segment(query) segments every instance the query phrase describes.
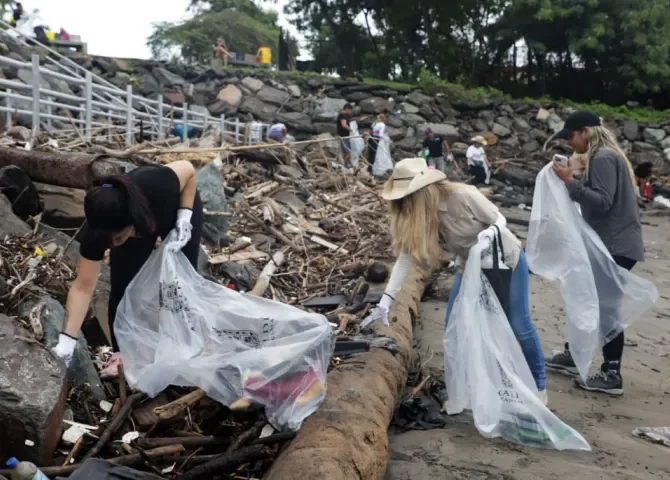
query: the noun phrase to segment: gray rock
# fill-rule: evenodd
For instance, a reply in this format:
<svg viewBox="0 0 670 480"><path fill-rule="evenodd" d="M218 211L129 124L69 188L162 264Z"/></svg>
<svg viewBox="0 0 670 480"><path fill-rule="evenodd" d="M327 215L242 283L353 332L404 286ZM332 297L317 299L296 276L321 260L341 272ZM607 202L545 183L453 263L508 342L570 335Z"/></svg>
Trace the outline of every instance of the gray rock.
<svg viewBox="0 0 670 480"><path fill-rule="evenodd" d="M460 133L457 128L452 125L444 124L427 123L418 126L419 132L425 131L429 127L436 135L445 136L448 140L452 140L460 138Z"/></svg>
<svg viewBox="0 0 670 480"><path fill-rule="evenodd" d="M378 97L374 97L361 101L359 105L361 109L364 113L371 114L380 114L386 112L390 110L390 105L387 99L385 99Z"/></svg>
<svg viewBox="0 0 670 480"><path fill-rule="evenodd" d="M407 102L408 102L418 107L422 107L424 105L430 104L434 102L433 98L422 93L417 91L412 91L407 97Z"/></svg>
<svg viewBox="0 0 670 480"><path fill-rule="evenodd" d="M251 91L252 93L256 93L260 91L264 87L264 83L260 80L250 77L246 77L242 79L241 84Z"/></svg>
<svg viewBox="0 0 670 480"><path fill-rule="evenodd" d="M385 120L386 125L396 128L402 128L404 127L404 123L399 116L392 115L388 115Z"/></svg>
<svg viewBox="0 0 670 480"><path fill-rule="evenodd" d="M166 87L168 86L179 87L183 86L186 82L182 77L174 73L167 69L160 67L158 67L153 69L152 73L159 83Z"/></svg>
<svg viewBox="0 0 670 480"><path fill-rule="evenodd" d="M497 123L509 129L511 129L514 123L514 120L508 117L507 117L499 116L501 117L497 117L496 122Z"/></svg>
<svg viewBox="0 0 670 480"><path fill-rule="evenodd" d="M662 140L660 144L661 148L665 149L663 150L670 148L670 136Z"/></svg>
<svg viewBox="0 0 670 480"><path fill-rule="evenodd" d="M314 113L313 120L320 123L335 122L340 112L346 104L347 100L326 97L319 100Z"/></svg>
<svg viewBox="0 0 670 480"><path fill-rule="evenodd" d="M337 130L336 126L334 122L330 123L314 122L313 126L314 126L315 131L318 135L323 134L334 136L338 135L337 134Z"/></svg>
<svg viewBox="0 0 670 480"><path fill-rule="evenodd" d="M289 93L272 87L264 86L257 94L257 98L266 103L272 104L278 106L285 104L292 97Z"/></svg>
<svg viewBox="0 0 670 480"><path fill-rule="evenodd" d="M552 113L547 110L543 108L540 108L536 116L536 120L544 122L547 121L551 114Z"/></svg>
<svg viewBox="0 0 670 480"><path fill-rule="evenodd" d="M13 456L40 465L48 465L54 452L60 441L62 419L64 413L67 388L65 365L50 352L41 346L17 339L15 336L30 338L30 334L5 315L0 313L0 394L0 427L2 431L0 438L0 457L5 458Z"/></svg>
<svg viewBox="0 0 670 480"><path fill-rule="evenodd" d="M407 102L403 102L401 103L400 104L400 110L407 114L416 114L419 112L419 108Z"/></svg>
<svg viewBox="0 0 670 480"><path fill-rule="evenodd" d="M523 151L529 154L531 154L540 150L541 148L540 144L534 140L533 140L528 143L526 143L521 147Z"/></svg>
<svg viewBox="0 0 670 480"><path fill-rule="evenodd" d="M322 78L314 77L309 79L305 82L305 86L306 86L311 89L318 89L322 87L323 86L323 82Z"/></svg>
<svg viewBox="0 0 670 480"><path fill-rule="evenodd" d="M511 131L510 129L498 123L494 123L493 126L492 131L496 136L501 137L506 137L510 136L512 132Z"/></svg>
<svg viewBox="0 0 670 480"><path fill-rule="evenodd" d="M510 136L506 138L505 138L500 141L500 144L513 148L515 148L519 147L519 141L518 137L514 136Z"/></svg>
<svg viewBox="0 0 670 480"><path fill-rule="evenodd" d="M53 348L58 344L59 334L64 329L65 311L60 303L48 295L45 294L37 297L30 297L20 305L20 314L26 318L34 308L41 304L45 306L41 319L45 337L45 343L48 348ZM71 364L68 370L68 378L76 386L90 385L95 398L102 400L107 398L102 388L99 376L90 358L87 340L80 334Z"/></svg>
<svg viewBox="0 0 670 480"><path fill-rule="evenodd" d="M296 130L294 131L313 133L315 130L311 118L306 114L299 112L281 112L276 115L276 121L283 123L291 130Z"/></svg>
<svg viewBox="0 0 670 480"><path fill-rule="evenodd" d="M482 119L490 124L491 124L495 121L496 117L497 116L495 111L485 109L479 111L478 116L481 120Z"/></svg>
<svg viewBox="0 0 670 480"><path fill-rule="evenodd" d="M623 123L623 134L626 139L632 142L637 140L639 136L639 127L638 123L632 120L625 120Z"/></svg>
<svg viewBox="0 0 670 480"><path fill-rule="evenodd" d="M205 105L209 105L213 103L218 99L216 95L217 89L214 82L213 82L200 83L196 84L193 90L192 98L190 100L189 104Z"/></svg>
<svg viewBox="0 0 670 480"><path fill-rule="evenodd" d="M269 122L273 121L277 108L277 106L267 104L257 97L246 97L243 101L239 108L240 111L251 114L254 118L254 119Z"/></svg>
<svg viewBox="0 0 670 480"><path fill-rule="evenodd" d="M298 98L302 96L302 93L300 87L296 85L289 85L288 87L289 93L290 93L292 97Z"/></svg>
<svg viewBox="0 0 670 480"><path fill-rule="evenodd" d="M19 69L17 73L18 79L24 83L28 85L33 85L33 75L31 70L23 69ZM52 87L50 81L45 78L45 75L40 75L40 87L42 88L51 89Z"/></svg>
<svg viewBox="0 0 670 480"><path fill-rule="evenodd" d="M214 238L209 239L214 243L224 239L229 226L228 217L224 215L217 215L216 213L223 212L227 212L227 200L225 194L225 181L223 176L215 162L211 162L197 172L197 185L203 204L205 210L204 223L210 225L207 231L211 231Z"/></svg>
<svg viewBox="0 0 670 480"><path fill-rule="evenodd" d="M417 114L408 113L400 116L401 120L408 126L415 127L418 125L427 123L425 118Z"/></svg>
<svg viewBox="0 0 670 480"><path fill-rule="evenodd" d="M399 141L394 144L395 148L401 150L409 152L415 154L421 146L422 141L419 137L411 136L407 136L407 137Z"/></svg>
<svg viewBox="0 0 670 480"><path fill-rule="evenodd" d="M139 91L141 94L146 96L153 95L160 93L162 89L156 79L149 73L144 73L140 78Z"/></svg>
<svg viewBox="0 0 670 480"><path fill-rule="evenodd" d="M285 177L292 178L290 179L298 180L304 177L303 171L293 166L281 164L276 167L277 169L277 173Z"/></svg>
<svg viewBox="0 0 670 480"><path fill-rule="evenodd" d="M643 136L645 141L653 144L657 144L661 142L667 135L664 129L656 128L645 128L643 131Z"/></svg>
<svg viewBox="0 0 670 480"><path fill-rule="evenodd" d="M3 219L0 223L0 238L3 238L8 235L16 235L21 236L26 234L31 231L27 224L14 214L11 203L5 195L0 195L0 219Z"/></svg>
<svg viewBox="0 0 670 480"><path fill-rule="evenodd" d="M209 111L207 107L200 105L189 105L189 111L204 116L209 116ZM203 119L199 116L195 119L199 121Z"/></svg>
<svg viewBox="0 0 670 480"><path fill-rule="evenodd" d="M217 117L221 115L229 116L236 114L238 109L224 101L218 100L208 106L208 109L211 115Z"/></svg>
<svg viewBox="0 0 670 480"><path fill-rule="evenodd" d="M117 72L110 80L111 83L120 88L124 89L132 82L131 77L128 73L122 72Z"/></svg>
<svg viewBox="0 0 670 480"><path fill-rule="evenodd" d="M39 183L35 182L36 188L44 202L44 208L42 221L52 227L60 229L77 229L85 222L84 206L85 190L81 190Z"/></svg>
<svg viewBox="0 0 670 480"><path fill-rule="evenodd" d="M513 122L513 126L518 130L524 131L528 131L532 128L531 127L523 118L518 117L514 117Z"/></svg>
<svg viewBox="0 0 670 480"><path fill-rule="evenodd" d="M372 93L361 91L351 92L346 94L345 97L348 102L354 103L358 103L363 101L375 97Z"/></svg>
<svg viewBox="0 0 670 480"><path fill-rule="evenodd" d="M393 142L398 141L404 139L406 136L407 130L404 128L387 127L389 128L386 129L386 133Z"/></svg>
<svg viewBox="0 0 670 480"><path fill-rule="evenodd" d="M643 153L657 150L655 146L649 143L638 141L632 143L632 151L636 153Z"/></svg>

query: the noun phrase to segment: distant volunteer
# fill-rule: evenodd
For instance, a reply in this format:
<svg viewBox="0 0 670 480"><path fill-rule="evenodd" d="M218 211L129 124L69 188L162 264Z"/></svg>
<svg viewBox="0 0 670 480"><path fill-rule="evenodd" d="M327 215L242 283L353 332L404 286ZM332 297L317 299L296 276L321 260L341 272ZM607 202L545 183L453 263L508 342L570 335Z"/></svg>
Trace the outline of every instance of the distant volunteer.
<svg viewBox="0 0 670 480"><path fill-rule="evenodd" d="M111 292L108 307L108 318L114 352L101 376L114 376L121 361L114 332L114 324L117 308L128 286L150 256L158 238L165 239L172 230L176 228L177 238L176 244L196 269L200 245L203 217L203 208L196 186L195 170L189 161L178 161L166 166L151 166L139 167L124 175L112 176L87 192L84 203L86 221L80 247L80 258L77 274L68 294L66 306L67 316L64 328L54 352L70 365L78 336L95 290L106 250L110 249Z"/></svg>
<svg viewBox="0 0 670 480"><path fill-rule="evenodd" d="M483 147L487 145L487 142L483 136L477 136L471 139L471 144L466 152L467 162L468 168L470 172L475 178L475 184L484 183L488 185L490 181L491 173L487 158L486 153Z"/></svg>
<svg viewBox="0 0 670 480"><path fill-rule="evenodd" d="M399 254L385 291L379 304L363 322L364 327L380 318L388 326L388 315L392 302L400 291L413 265L420 265L424 268L431 268L439 264L440 251L444 250L457 255L457 271L449 300L445 322L446 326L461 285L463 269L472 246L485 239L492 241L500 228L504 252L504 264L513 270L511 288L510 325L520 345L533 376L541 399L547 404L546 375L542 349L535 327L531 319L529 304L529 272L524 253L519 241L506 227L506 219L499 211L476 187L447 181L445 173L429 168L424 158L410 158L398 162L382 193L382 197L390 203L391 232L394 248ZM482 258L482 264L488 268L493 264L492 249L488 249L487 256Z"/></svg>
<svg viewBox="0 0 670 480"><path fill-rule="evenodd" d="M425 138L422 146L427 150L427 159L428 165L440 171L444 172L446 168L446 164L445 155L451 158L450 148L446 139L441 136L434 133L432 129L429 128L425 130Z"/></svg>
<svg viewBox="0 0 670 480"><path fill-rule="evenodd" d="M280 143L284 143L285 142L288 131L286 127L283 123L277 123L270 126L268 132L268 138L276 141Z"/></svg>
<svg viewBox="0 0 670 480"><path fill-rule="evenodd" d="M351 134L350 122L353 111L353 105L346 103L338 115L336 121L336 126L337 134L340 138L340 145L342 153L344 166L347 168L351 168L351 139L349 138Z"/></svg>
<svg viewBox="0 0 670 480"><path fill-rule="evenodd" d="M385 134L386 127L384 114L380 114L376 119L375 123L372 124L370 137L368 139L368 170L371 175L375 161L379 144L382 140Z"/></svg>
<svg viewBox="0 0 670 480"><path fill-rule="evenodd" d="M576 111L567 118L563 129L555 135L555 139L566 139L569 145L579 154L584 154L585 170L581 180L575 179L571 167L554 162L553 169L566 185L571 199L579 203L583 218L600 237L616 264L629 271L639 262L644 261L644 250L640 214L637 199L637 184L631 163L617 143L615 135L603 125L597 115L589 111ZM623 382L621 374L621 365L624 347L624 331L604 346L602 351L604 359L599 372L584 381L579 378L574 380L581 389L617 395L623 394ZM564 351L546 359L546 366L574 374L578 373L567 343ZM610 311L602 307L599 315L612 317L618 315L618 310ZM606 285L596 285L600 289L606 292Z"/></svg>

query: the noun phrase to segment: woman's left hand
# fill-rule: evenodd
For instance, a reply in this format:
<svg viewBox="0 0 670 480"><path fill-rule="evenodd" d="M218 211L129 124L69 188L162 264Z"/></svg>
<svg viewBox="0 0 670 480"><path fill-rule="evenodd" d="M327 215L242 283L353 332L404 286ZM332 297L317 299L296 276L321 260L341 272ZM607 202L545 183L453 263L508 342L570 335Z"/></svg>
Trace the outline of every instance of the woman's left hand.
<svg viewBox="0 0 670 480"><path fill-rule="evenodd" d="M564 166L557 162L553 162L552 166L554 171L557 175L565 184L570 184L573 180L573 174L572 169L568 166Z"/></svg>
<svg viewBox="0 0 670 480"><path fill-rule="evenodd" d="M177 238L175 242L175 246L179 246L179 250L187 244L191 238L191 234L192 226L191 224L192 210L184 208L178 210L177 214L177 218L175 227L177 234Z"/></svg>

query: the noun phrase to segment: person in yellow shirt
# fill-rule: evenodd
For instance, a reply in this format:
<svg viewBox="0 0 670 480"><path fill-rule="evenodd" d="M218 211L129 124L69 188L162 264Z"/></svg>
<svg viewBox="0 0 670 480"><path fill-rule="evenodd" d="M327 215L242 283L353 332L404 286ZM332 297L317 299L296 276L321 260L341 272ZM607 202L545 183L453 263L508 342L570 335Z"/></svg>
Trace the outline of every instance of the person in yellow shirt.
<svg viewBox="0 0 670 480"><path fill-rule="evenodd" d="M266 46L261 46L258 50L256 57L259 64L269 65L271 62L272 56L271 52L271 48Z"/></svg>

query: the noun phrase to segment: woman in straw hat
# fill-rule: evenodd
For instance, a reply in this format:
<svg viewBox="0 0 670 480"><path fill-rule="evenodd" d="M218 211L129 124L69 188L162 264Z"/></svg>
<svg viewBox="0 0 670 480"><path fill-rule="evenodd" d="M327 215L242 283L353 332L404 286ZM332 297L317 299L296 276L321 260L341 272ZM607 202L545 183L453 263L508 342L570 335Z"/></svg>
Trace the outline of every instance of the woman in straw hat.
<svg viewBox="0 0 670 480"><path fill-rule="evenodd" d="M486 139L482 135L471 138L471 143L472 143L466 152L467 162L470 173L474 176L476 184L483 183L489 185L491 173L485 151L483 147L487 145Z"/></svg>
<svg viewBox="0 0 670 480"><path fill-rule="evenodd" d="M536 383L541 398L546 403L546 375L542 347L530 316L528 288L529 284L529 272L524 253L517 238L506 227L506 219L499 211L476 187L448 181L444 173L428 168L424 158L409 158L397 163L391 177L385 185L382 197L390 203L391 232L394 248L399 254L387 286L379 304L363 323L363 327L381 318L388 327L388 315L392 301L400 291L414 263L428 269L436 264L442 249L457 255L456 263L457 271L449 300L445 322L447 322L462 282L462 272L471 247L485 238L492 242L496 236L496 225L502 233L502 241L505 254L504 263L513 270L512 277L509 322L522 349ZM483 263L492 264L492 258L483 258Z"/></svg>

